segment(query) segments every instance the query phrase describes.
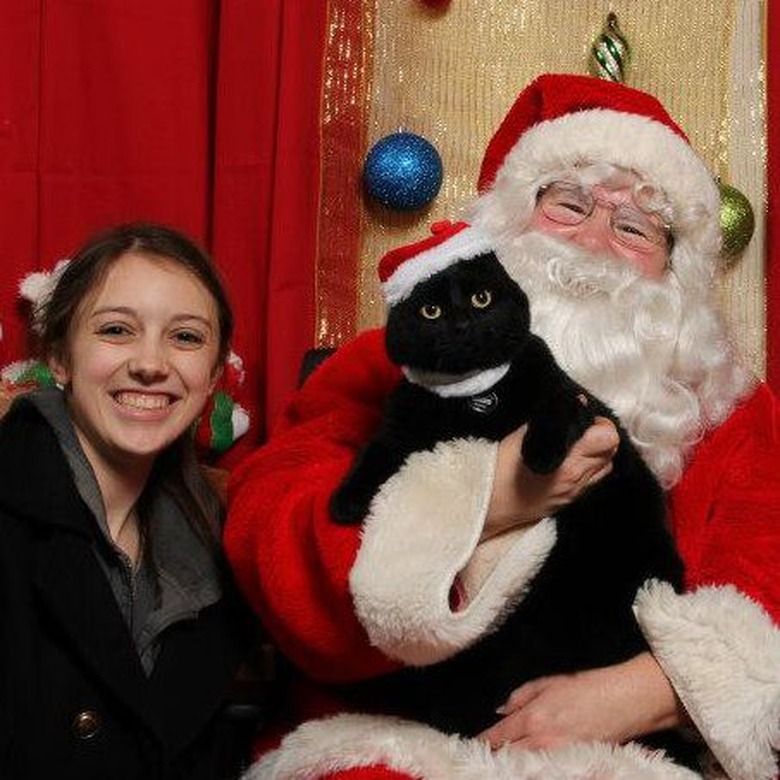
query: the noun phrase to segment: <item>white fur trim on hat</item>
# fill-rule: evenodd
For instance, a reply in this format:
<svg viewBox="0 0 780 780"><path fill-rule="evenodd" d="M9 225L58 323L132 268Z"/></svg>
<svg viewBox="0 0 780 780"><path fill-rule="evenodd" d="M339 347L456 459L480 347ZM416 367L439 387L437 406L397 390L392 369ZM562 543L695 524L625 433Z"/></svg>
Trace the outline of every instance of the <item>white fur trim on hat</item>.
<svg viewBox="0 0 780 780"><path fill-rule="evenodd" d="M437 273L461 261L473 258L492 250L493 246L488 236L478 229L469 226L456 233L443 242L423 251L402 263L381 286L386 302L392 305L408 297L417 284L428 279Z"/></svg>
<svg viewBox="0 0 780 780"><path fill-rule="evenodd" d="M412 454L402 469L381 487L364 525L362 542L350 576L350 585L358 616L372 643L387 655L411 665L424 665L446 659L475 642L495 625L522 598L556 540L555 522L551 518L504 536L504 545L499 555L490 554L490 570L478 576L480 587L470 595L464 607L456 611L450 606L450 593L457 577L467 569L476 553L491 493L497 444L481 440L455 440L439 444L433 451Z"/></svg>
<svg viewBox="0 0 780 780"><path fill-rule="evenodd" d="M777 752L780 747L780 631L763 609L732 586L705 587L680 596L667 584L651 580L637 595L635 613L654 654L701 734L732 780L774 780L779 772Z"/></svg>
<svg viewBox="0 0 780 780"><path fill-rule="evenodd" d="M605 162L631 170L663 189L674 205L683 210L699 202L709 213L717 216L719 208L719 193L712 175L690 144L664 124L643 116L605 109L590 109L539 123L524 133L507 156L498 173L496 183L502 178L534 180L541 174L552 173L586 163Z"/></svg>

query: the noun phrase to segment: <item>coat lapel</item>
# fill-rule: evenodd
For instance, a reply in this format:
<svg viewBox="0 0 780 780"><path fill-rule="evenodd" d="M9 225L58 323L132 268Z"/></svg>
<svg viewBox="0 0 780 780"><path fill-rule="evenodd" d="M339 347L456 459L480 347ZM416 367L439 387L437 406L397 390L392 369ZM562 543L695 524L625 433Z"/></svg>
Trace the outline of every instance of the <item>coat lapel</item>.
<svg viewBox="0 0 780 780"><path fill-rule="evenodd" d="M87 540L77 535L63 532L52 534L42 541L38 553L35 576L35 582L43 607L71 641L74 653L78 654L108 688L143 719L148 720L148 682L134 648L132 640L109 585Z"/></svg>
<svg viewBox="0 0 780 780"><path fill-rule="evenodd" d="M161 717L160 725L167 748L174 752L181 750L201 731L226 701L229 688L246 645L246 637L242 635L237 610L231 615L229 596L223 596L223 601L204 610L195 621L185 621L172 628L150 679L155 700L155 710ZM208 675L202 672L208 668Z"/></svg>
<svg viewBox="0 0 780 780"><path fill-rule="evenodd" d="M0 504L16 517L25 518L35 530L36 548L35 569L32 574L41 607L60 628L71 644L74 654L80 657L99 679L144 720L148 720L146 700L148 685L129 633L108 582L92 548L95 521L79 495L54 433L31 401L23 398L16 402L0 425L0 473L4 474L0 495ZM35 474L46 474L46 488L35 485Z"/></svg>

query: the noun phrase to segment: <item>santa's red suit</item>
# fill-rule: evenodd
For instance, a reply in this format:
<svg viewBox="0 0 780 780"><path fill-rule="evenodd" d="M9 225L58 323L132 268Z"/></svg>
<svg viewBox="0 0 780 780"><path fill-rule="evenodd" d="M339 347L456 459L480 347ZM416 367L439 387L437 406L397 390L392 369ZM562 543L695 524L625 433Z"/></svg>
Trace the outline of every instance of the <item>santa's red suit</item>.
<svg viewBox="0 0 780 780"><path fill-rule="evenodd" d="M385 653L398 657L404 644L418 656L427 645L432 655L469 639L500 609L508 592L521 587L552 541L541 530L521 537L472 614L452 613L448 596L453 579L473 553L479 534L479 516L490 495L495 444L452 444L420 460L406 475L408 483L386 492L361 545L361 529L334 525L328 513L328 499L380 418L383 400L400 376L385 355L382 331L372 331L356 339L319 367L293 401L272 440L242 465L233 476L226 544L239 581L284 655L314 680L326 683L360 679L396 668ZM723 762L731 755L743 778L772 777L750 768L772 764L772 740L777 741L780 688L780 485L780 404L763 385L698 446L685 475L671 492L674 532L687 566L688 594L679 598L662 586L650 587L638 597L637 613L654 652L700 730ZM297 748L302 758L322 767L383 762L414 774L428 765L405 742L436 755L438 750L458 755L454 742L426 745L423 726L391 739L382 734L382 725L347 722L332 744L318 744L315 736ZM363 592L350 593L349 579L358 558L362 572L376 570L378 582L361 583ZM338 706L321 691L299 715L305 719ZM385 648L372 648L352 602L366 598L359 611L375 638L384 638ZM384 614L381 598L384 589L396 614ZM437 542L425 557L419 553L429 535ZM447 518L447 528L430 526L432 516Z"/></svg>
<svg viewBox="0 0 780 780"><path fill-rule="evenodd" d="M434 663L468 646L499 619L507 604L520 599L556 542L554 517L500 536L500 543L479 543L493 482L497 444L484 441L452 441L411 457L403 469L383 486L363 527L335 525L327 508L332 493L380 421L384 400L401 376L386 356L382 330L364 333L324 362L294 397L269 442L248 458L232 475L225 546L241 587L279 647L300 672L305 683L291 692L293 725L307 721L261 758L248 774L253 780L321 777L336 780L375 778L502 778L520 780L535 778L688 778L699 776L635 745L581 744L545 752L490 750L479 741L444 735L423 725L382 715L382 702L373 702L374 714L345 712L329 685L369 678L408 664ZM680 596L664 583L648 582L636 596L635 615L654 653L705 743L720 763L704 775L742 780L770 780L777 775L780 715L780 403L763 384L739 399L687 454L685 471L669 492L672 530L686 565L686 592ZM679 199L706 225L678 222L671 262L677 281L690 297L695 278L712 276L700 265L717 247L717 192L677 127L650 97L617 85L574 77L544 77L521 96L508 118L523 128L518 142L503 124L486 158L494 185L482 199L490 208L476 218L500 237L500 204L490 198L515 181L534 182L573 166L566 157L608 160L651 178L669 195L673 214L680 214ZM542 150L537 129L558 134L557 143ZM603 137L594 140L589 108L595 110ZM576 142L586 129L591 137L578 152ZM456 582L463 593L456 607L451 593ZM528 141L534 170L517 172L529 160ZM565 135L573 120L577 136ZM650 140L625 132L637 129Z"/></svg>

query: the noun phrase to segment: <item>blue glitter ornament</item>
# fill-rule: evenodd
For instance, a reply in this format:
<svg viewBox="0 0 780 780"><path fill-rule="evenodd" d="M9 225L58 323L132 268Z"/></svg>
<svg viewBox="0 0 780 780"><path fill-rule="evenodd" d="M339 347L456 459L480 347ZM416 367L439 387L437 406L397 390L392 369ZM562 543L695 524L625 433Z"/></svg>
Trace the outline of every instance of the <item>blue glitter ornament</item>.
<svg viewBox="0 0 780 780"><path fill-rule="evenodd" d="M392 209L407 211L418 209L430 203L437 195L442 184L443 170L441 158L435 147L423 137L409 132L397 132L384 137L375 143L367 155L363 169L363 182L368 194L382 204Z"/></svg>

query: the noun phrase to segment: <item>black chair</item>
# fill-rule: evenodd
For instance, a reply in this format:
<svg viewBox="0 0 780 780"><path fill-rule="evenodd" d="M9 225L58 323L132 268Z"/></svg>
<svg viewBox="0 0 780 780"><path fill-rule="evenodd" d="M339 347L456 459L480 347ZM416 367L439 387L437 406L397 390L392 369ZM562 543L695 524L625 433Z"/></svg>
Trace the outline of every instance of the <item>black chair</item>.
<svg viewBox="0 0 780 780"><path fill-rule="evenodd" d="M298 387L302 386L305 381L312 372L326 359L336 351L336 348L330 347L315 347L306 351L302 359L298 376Z"/></svg>

